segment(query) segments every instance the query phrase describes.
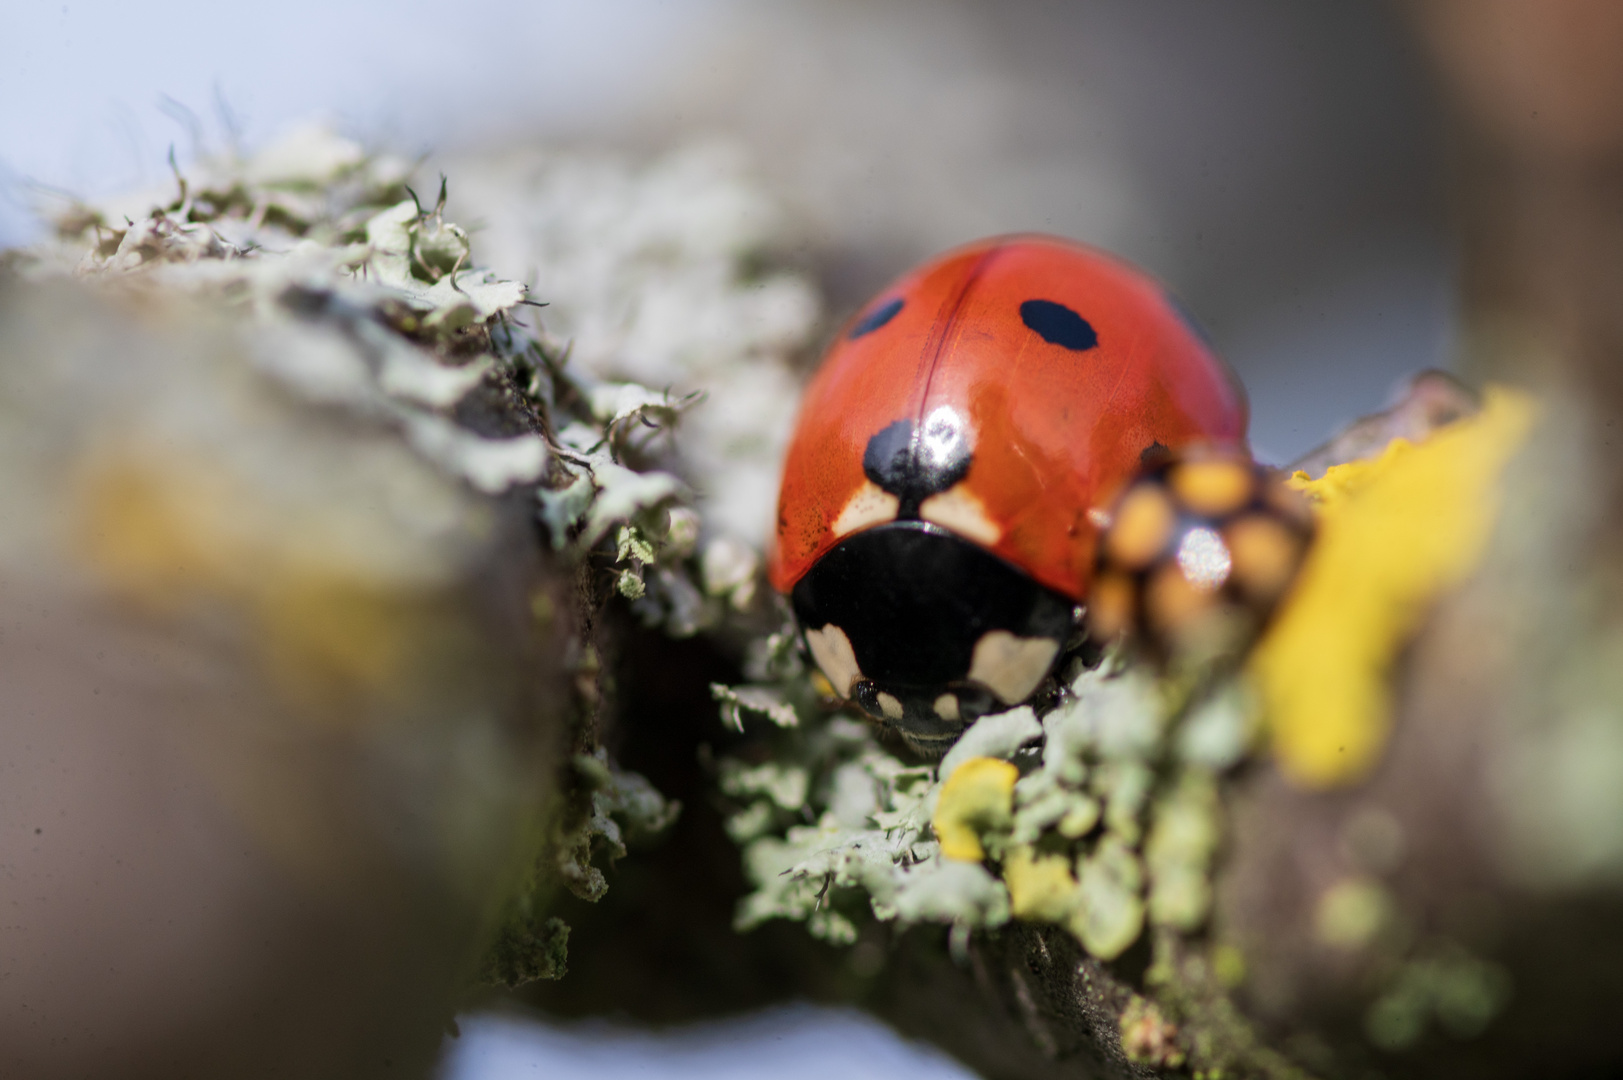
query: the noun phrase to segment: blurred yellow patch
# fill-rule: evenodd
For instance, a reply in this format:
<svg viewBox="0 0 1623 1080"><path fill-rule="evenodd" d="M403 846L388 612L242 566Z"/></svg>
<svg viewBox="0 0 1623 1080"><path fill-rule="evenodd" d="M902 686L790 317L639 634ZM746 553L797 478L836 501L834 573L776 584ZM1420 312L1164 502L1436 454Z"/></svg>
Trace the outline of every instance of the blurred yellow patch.
<svg viewBox="0 0 1623 1080"><path fill-rule="evenodd" d="M1010 852L1003 865L1003 878L1009 890L1012 914L1019 918L1064 922L1078 905L1078 883L1071 871L1070 860L1062 855L1038 856L1029 845L1021 845Z"/></svg>
<svg viewBox="0 0 1623 1080"><path fill-rule="evenodd" d="M943 857L961 861L979 862L986 856L980 837L988 831L1007 828L1011 821L1013 790L1018 777L1018 769L1010 762L984 757L976 757L964 762L950 776L942 788L932 820L932 824L940 844Z"/></svg>
<svg viewBox="0 0 1623 1080"><path fill-rule="evenodd" d="M439 595L380 577L379 568L361 565L338 543L311 543L330 531L329 523L310 517L301 530L284 521L280 530L266 527L264 506L239 476L203 462L145 457L132 451L119 458L101 457L86 462L77 491L75 543L79 554L115 597L146 613L173 617L202 604L245 615L262 661L279 689L303 705L349 706L357 694L414 693L409 677L425 675L424 659L460 631L454 611ZM338 715L359 720L361 713L344 708Z"/></svg>
<svg viewBox="0 0 1623 1080"><path fill-rule="evenodd" d="M1446 427L1418 445L1395 439L1378 459L1334 466L1318 481L1299 473L1289 482L1314 502L1320 530L1291 596L1253 655L1249 669L1260 691L1280 768L1297 784L1321 788L1356 781L1378 760L1390 727L1389 677L1392 664L1439 593L1460 583L1477 567L1498 514L1499 480L1505 464L1524 441L1537 412L1532 399L1518 391L1489 387L1481 413Z"/></svg>

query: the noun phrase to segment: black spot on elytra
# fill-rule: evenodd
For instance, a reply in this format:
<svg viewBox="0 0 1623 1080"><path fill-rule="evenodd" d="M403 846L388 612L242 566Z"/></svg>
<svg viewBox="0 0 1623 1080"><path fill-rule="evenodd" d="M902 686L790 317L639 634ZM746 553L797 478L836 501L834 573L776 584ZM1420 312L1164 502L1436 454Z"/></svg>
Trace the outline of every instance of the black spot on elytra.
<svg viewBox="0 0 1623 1080"><path fill-rule="evenodd" d="M917 518L922 500L950 488L967 474L972 460L971 448L961 420L949 409L939 409L926 418L922 429L916 429L912 421L905 419L895 421L870 438L863 459L864 475L883 490L899 499L898 517L905 519Z"/></svg>
<svg viewBox="0 0 1623 1080"><path fill-rule="evenodd" d="M1144 448L1140 456L1140 467L1145 470L1153 470L1167 463L1172 457L1170 448L1158 441L1153 441L1150 445Z"/></svg>
<svg viewBox="0 0 1623 1080"><path fill-rule="evenodd" d="M1098 343L1097 333L1089 322L1072 309L1058 302L1033 298L1020 304L1021 318L1025 325L1051 344L1056 344L1074 351L1084 351L1096 347Z"/></svg>
<svg viewBox="0 0 1623 1080"><path fill-rule="evenodd" d="M853 340L879 329L888 323L902 310L904 303L903 298L894 298L871 310L854 324L848 333L848 339Z"/></svg>

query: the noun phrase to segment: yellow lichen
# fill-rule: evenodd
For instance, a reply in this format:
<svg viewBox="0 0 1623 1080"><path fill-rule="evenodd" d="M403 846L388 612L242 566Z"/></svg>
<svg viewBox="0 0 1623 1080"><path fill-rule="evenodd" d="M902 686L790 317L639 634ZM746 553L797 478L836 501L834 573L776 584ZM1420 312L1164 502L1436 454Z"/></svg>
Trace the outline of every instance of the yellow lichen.
<svg viewBox="0 0 1623 1080"><path fill-rule="evenodd" d="M1439 593L1464 581L1480 561L1498 512L1498 481L1507 461L1523 442L1535 416L1535 405L1525 394L1490 387L1480 414L1448 426L1418 445L1395 439L1378 459L1333 466L1317 481L1299 472L1290 483L1314 501L1320 530L1290 598L1251 659L1250 672L1260 690L1279 766L1290 779L1305 787L1322 788L1352 782L1367 774L1384 746L1390 725L1389 674L1394 661Z"/></svg>
<svg viewBox="0 0 1623 1080"><path fill-rule="evenodd" d="M1003 865L1003 878L1009 890L1012 914L1019 918L1063 922L1068 918L1078 901L1078 882L1071 872L1069 858L1059 854L1039 856L1030 845L1020 845L1010 852Z"/></svg>
<svg viewBox="0 0 1623 1080"><path fill-rule="evenodd" d="M1011 763L993 758L975 757L959 765L942 786L932 822L944 858L977 863L986 857L981 837L990 830L1007 828L1011 821L1013 790L1018 777L1018 769Z"/></svg>

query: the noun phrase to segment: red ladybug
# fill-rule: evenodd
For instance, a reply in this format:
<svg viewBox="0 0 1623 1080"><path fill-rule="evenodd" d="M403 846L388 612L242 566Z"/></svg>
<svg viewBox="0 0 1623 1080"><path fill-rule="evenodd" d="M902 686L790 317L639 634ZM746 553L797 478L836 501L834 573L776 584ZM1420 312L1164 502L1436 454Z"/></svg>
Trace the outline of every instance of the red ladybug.
<svg viewBox="0 0 1623 1080"><path fill-rule="evenodd" d="M845 326L808 388L785 464L769 577L792 601L810 652L837 692L920 747L944 748L974 718L1027 699L1045 678L1074 629L1087 596L1102 514L1149 455L1195 443L1244 444L1247 405L1237 384L1157 282L1124 263L1074 242L1034 235L987 239L947 253L888 286Z"/></svg>

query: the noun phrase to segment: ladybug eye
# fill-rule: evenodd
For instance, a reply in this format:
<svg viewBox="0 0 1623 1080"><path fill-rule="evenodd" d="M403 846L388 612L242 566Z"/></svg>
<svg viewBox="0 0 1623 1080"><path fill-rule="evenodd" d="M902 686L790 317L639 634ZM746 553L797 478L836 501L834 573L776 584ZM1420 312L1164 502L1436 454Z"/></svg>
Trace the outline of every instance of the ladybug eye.
<svg viewBox="0 0 1623 1080"><path fill-rule="evenodd" d="M857 321L850 330L847 336L851 341L881 328L889 322L902 310L904 303L903 298L895 298L874 309Z"/></svg>
<svg viewBox="0 0 1623 1080"><path fill-rule="evenodd" d="M1097 333L1088 321L1066 305L1051 300L1033 299L1022 303L1019 310L1023 323L1050 344L1056 344L1073 351L1084 351L1096 347L1098 343Z"/></svg>

